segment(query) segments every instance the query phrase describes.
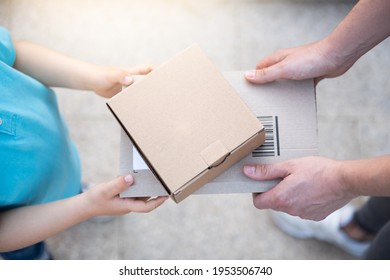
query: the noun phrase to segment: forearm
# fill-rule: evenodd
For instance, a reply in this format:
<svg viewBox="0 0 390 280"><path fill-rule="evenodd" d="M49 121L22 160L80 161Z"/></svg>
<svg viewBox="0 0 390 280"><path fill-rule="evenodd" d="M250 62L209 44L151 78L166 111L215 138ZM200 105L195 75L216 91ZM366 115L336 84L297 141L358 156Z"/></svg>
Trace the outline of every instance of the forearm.
<svg viewBox="0 0 390 280"><path fill-rule="evenodd" d="M341 161L340 164L339 169L343 183L347 191L355 197L360 196L390 196L390 155L360 160L350 161Z"/></svg>
<svg viewBox="0 0 390 280"><path fill-rule="evenodd" d="M85 199L83 194L70 198L50 203L18 208L0 213L0 252L14 250L25 247L46 239L93 216L86 205Z"/></svg>
<svg viewBox="0 0 390 280"><path fill-rule="evenodd" d="M142 198L120 198L119 194L129 187L133 182L133 178L130 174L126 176L120 176L108 182L99 184L87 191L67 199L45 204L18 208L0 213L0 251L16 250L43 240L77 224L92 217L99 216L123 215L132 212L149 212L160 206L168 197L160 197L146 200Z"/></svg>
<svg viewBox="0 0 390 280"><path fill-rule="evenodd" d="M91 90L93 81L91 78L99 66L69 57L39 45L28 42L20 41L14 43L16 51L16 59L14 67L20 71L40 81L50 87L61 87L85 90Z"/></svg>
<svg viewBox="0 0 390 280"><path fill-rule="evenodd" d="M352 65L363 55L389 36L390 36L390 0L360 0L351 11L330 35L323 40L329 45L330 56L335 56L335 63L339 65L344 64Z"/></svg>

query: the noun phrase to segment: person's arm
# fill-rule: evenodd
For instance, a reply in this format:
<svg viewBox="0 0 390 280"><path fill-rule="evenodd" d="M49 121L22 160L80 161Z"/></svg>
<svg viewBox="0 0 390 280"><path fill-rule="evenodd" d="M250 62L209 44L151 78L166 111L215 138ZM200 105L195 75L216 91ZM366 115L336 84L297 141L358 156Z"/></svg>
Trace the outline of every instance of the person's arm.
<svg viewBox="0 0 390 280"><path fill-rule="evenodd" d="M14 42L16 53L16 59L14 67L20 71L40 81L50 87L60 87L84 90L91 90L104 97L111 97L120 91L122 87L130 85L133 81L132 75L141 75L146 74L154 69L154 65L143 65L126 69L122 68L102 66L86 62L72 58L35 43L23 41Z"/></svg>
<svg viewBox="0 0 390 280"><path fill-rule="evenodd" d="M349 13L340 23L330 35L317 42L294 48L284 49L280 50L261 60L256 66L256 70L246 72L245 76L248 81L261 84L283 78L297 80L315 78L316 82L324 78L330 78L339 76L346 72L359 58L390 35L390 1L386 0L360 0Z"/></svg>
<svg viewBox="0 0 390 280"><path fill-rule="evenodd" d="M131 212L149 212L160 206L168 197L160 197L148 200L133 198L119 198L118 194L133 183L133 179L130 175L125 177L119 177L109 182L98 185L83 193L70 198L44 204L22 207L0 213L0 252L15 250L21 248L31 245L48 238L94 216L119 215Z"/></svg>
<svg viewBox="0 0 390 280"><path fill-rule="evenodd" d="M359 196L390 196L390 155L367 159L350 161L338 161L320 157L310 157L295 159L279 163L266 165L244 165L243 170L244 174L252 179L261 181L264 180L281 179L281 182L271 189L261 194L254 194L253 199L255 207L261 209L271 209L285 212L306 219L317 220L322 220L334 211L340 208L346 204L351 200Z"/></svg>

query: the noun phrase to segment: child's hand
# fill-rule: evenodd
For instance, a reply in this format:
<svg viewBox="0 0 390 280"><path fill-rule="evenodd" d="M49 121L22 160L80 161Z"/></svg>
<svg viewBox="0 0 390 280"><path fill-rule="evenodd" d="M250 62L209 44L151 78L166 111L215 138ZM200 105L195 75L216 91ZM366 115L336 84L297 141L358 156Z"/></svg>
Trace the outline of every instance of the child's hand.
<svg viewBox="0 0 390 280"><path fill-rule="evenodd" d="M94 187L82 194L85 198L85 209L89 212L88 216L106 216L126 214L130 212L149 212L160 206L168 197L159 197L148 200L144 198L120 198L119 193L123 191L133 184L134 180L130 174L126 176L121 176L109 182L100 184Z"/></svg>
<svg viewBox="0 0 390 280"><path fill-rule="evenodd" d="M93 79L91 82L91 89L97 94L105 98L109 98L120 92L122 90L122 86L130 86L133 82L133 75L145 75L149 73L155 69L155 66L150 64L145 64L125 69L123 68L110 67L96 66L92 74Z"/></svg>

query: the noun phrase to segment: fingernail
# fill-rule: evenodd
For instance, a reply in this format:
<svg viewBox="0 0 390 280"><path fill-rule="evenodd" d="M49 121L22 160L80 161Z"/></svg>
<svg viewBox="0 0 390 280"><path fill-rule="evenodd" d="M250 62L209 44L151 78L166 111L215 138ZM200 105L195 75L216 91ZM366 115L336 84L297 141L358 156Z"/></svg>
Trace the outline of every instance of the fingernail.
<svg viewBox="0 0 390 280"><path fill-rule="evenodd" d="M125 76L123 79L124 84L128 85L129 84L133 82L133 77L131 76Z"/></svg>
<svg viewBox="0 0 390 280"><path fill-rule="evenodd" d="M245 77L251 79L255 78L256 76L256 70L249 70L251 71L246 71L245 73Z"/></svg>
<svg viewBox="0 0 390 280"><path fill-rule="evenodd" d="M130 183L134 182L133 181L133 176L131 175L126 175L124 178L125 182Z"/></svg>
<svg viewBox="0 0 390 280"><path fill-rule="evenodd" d="M248 166L244 166L244 173L247 175L254 175L255 173L255 168L254 166L246 165Z"/></svg>

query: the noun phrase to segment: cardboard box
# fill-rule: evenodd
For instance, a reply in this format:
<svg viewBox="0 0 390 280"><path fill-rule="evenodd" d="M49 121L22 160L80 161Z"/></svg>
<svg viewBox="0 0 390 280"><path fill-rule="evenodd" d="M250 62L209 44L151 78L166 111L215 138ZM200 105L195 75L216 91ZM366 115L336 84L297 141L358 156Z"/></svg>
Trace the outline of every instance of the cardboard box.
<svg viewBox="0 0 390 280"><path fill-rule="evenodd" d="M265 132L264 127L223 76L212 64L198 46L192 46L149 74L108 101L107 104L147 164L166 191L178 203L205 184L216 177L262 144L265 139Z"/></svg>
<svg viewBox="0 0 390 280"><path fill-rule="evenodd" d="M260 182L252 180L242 174L242 165L248 163L255 164L274 163L294 158L318 154L316 104L314 84L312 80L298 81L283 80L263 85L254 85L244 80L244 72L240 71L222 72L228 82L236 89L242 99L262 122L265 128L266 136L265 143L259 148L198 190L193 194L223 194L246 193L260 193L268 190L277 184L279 180L273 180ZM122 193L120 197L143 197L168 195L165 190L149 170L145 169L135 151L131 142L124 132L121 132L120 161L120 174L133 174L136 180L134 185Z"/></svg>

